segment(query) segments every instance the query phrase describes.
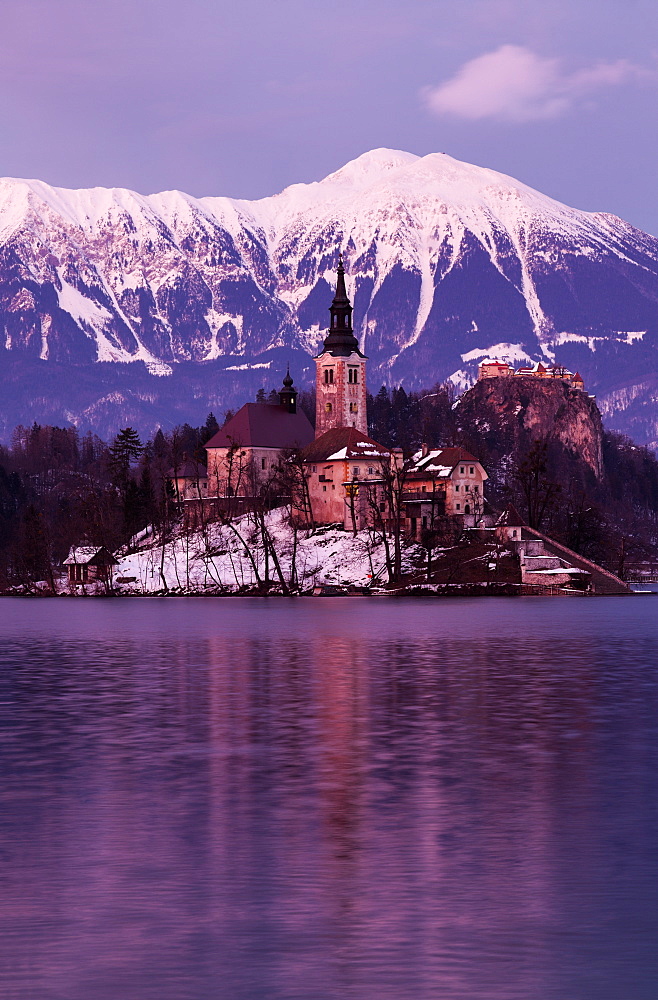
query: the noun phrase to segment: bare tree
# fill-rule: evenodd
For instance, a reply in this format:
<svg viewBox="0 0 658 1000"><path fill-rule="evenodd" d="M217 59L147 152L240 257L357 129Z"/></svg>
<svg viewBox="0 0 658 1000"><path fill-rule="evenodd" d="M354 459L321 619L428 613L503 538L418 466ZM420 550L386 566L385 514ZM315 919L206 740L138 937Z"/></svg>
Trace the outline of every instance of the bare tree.
<svg viewBox="0 0 658 1000"><path fill-rule="evenodd" d="M548 515L556 505L562 486L548 478L548 443L546 439L539 439L534 441L526 455L516 466L515 475L525 501L529 527L539 530Z"/></svg>
<svg viewBox="0 0 658 1000"><path fill-rule="evenodd" d="M389 457L383 458L379 464L379 475L376 481L363 481L359 483L359 490L365 494L361 503L367 510L367 518L377 532L384 549L387 570L390 584L399 582L402 575L402 542L405 518L404 503L408 477L414 463L411 458L405 460L398 450Z"/></svg>

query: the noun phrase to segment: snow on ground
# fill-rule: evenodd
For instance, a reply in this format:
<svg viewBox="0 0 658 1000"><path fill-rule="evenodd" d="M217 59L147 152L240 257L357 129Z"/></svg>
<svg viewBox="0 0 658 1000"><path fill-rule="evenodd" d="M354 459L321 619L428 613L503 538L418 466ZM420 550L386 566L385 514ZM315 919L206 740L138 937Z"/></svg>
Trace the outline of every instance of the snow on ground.
<svg viewBox="0 0 658 1000"><path fill-rule="evenodd" d="M250 515L245 515L230 525L213 523L198 531L186 532L181 528L175 537L163 545L154 545L147 535L138 551L120 557L114 573L116 589L125 593L151 593L173 590L192 592L236 591L257 585L256 569L262 581L265 577L265 561L260 536ZM299 589L306 590L322 585L347 585L363 586L387 583L384 548L367 530L354 534L334 527L320 527L316 533L298 530L296 562ZM287 520L287 510L282 508L266 514L266 522L286 584L290 583L294 533ZM421 563L423 555L418 546L405 544L403 552L403 572L410 572ZM269 579L278 582L275 566L269 558Z"/></svg>

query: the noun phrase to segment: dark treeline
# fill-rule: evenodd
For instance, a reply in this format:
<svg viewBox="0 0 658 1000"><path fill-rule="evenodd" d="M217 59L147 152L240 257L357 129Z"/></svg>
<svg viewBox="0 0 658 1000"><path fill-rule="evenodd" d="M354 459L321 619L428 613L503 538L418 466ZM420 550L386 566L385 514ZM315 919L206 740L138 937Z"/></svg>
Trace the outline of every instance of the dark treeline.
<svg viewBox="0 0 658 1000"><path fill-rule="evenodd" d="M54 568L59 566L73 544L103 545L114 552L147 525L166 526L173 517L173 493L168 473L187 457L205 462L203 446L219 427L211 413L201 427L180 426L167 435L159 429L152 440L143 443L131 428L122 429L109 445L90 432L81 438L76 429L37 425L15 428L10 447L0 447L0 589L44 579L52 585Z"/></svg>

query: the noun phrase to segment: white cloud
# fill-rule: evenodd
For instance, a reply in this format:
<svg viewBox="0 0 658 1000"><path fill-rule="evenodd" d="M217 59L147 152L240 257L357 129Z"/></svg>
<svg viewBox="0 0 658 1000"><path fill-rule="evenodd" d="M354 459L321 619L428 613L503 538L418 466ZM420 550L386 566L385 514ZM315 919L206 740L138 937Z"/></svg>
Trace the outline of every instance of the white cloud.
<svg viewBox="0 0 658 1000"><path fill-rule="evenodd" d="M557 117L567 112L598 89L644 78L653 78L654 74L623 60L612 63L602 63L571 73L563 71L559 59L540 56L525 47L509 44L466 62L451 79L436 87L425 87L421 94L427 107L437 115L450 115L471 120L490 118L515 123L520 123Z"/></svg>

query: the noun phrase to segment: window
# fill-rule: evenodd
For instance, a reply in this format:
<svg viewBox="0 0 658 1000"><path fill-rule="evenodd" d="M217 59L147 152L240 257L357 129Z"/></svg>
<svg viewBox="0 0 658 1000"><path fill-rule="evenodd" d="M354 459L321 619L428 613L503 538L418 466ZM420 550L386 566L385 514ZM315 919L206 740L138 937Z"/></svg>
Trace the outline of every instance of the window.
<svg viewBox="0 0 658 1000"><path fill-rule="evenodd" d="M332 411L332 403L328 402L325 405L325 412L327 413L331 413Z"/></svg>
<svg viewBox="0 0 658 1000"><path fill-rule="evenodd" d="M261 469L264 470L265 470L266 466L266 462L265 458L262 458L261 461Z"/></svg>
<svg viewBox="0 0 658 1000"><path fill-rule="evenodd" d="M516 538L517 534L517 530L515 529L513 529L512 533L512 537Z"/></svg>
<svg viewBox="0 0 658 1000"><path fill-rule="evenodd" d="M324 380L325 384L334 384L334 372L333 368L325 368L324 371Z"/></svg>
<svg viewBox="0 0 658 1000"><path fill-rule="evenodd" d="M354 402L350 402L349 407L350 412L354 413L358 412L358 404Z"/></svg>
<svg viewBox="0 0 658 1000"><path fill-rule="evenodd" d="M358 476L359 472L359 467L353 467L353 474L354 476Z"/></svg>
<svg viewBox="0 0 658 1000"><path fill-rule="evenodd" d="M348 383L353 384L358 384L358 369L354 368L348 368Z"/></svg>
<svg viewBox="0 0 658 1000"><path fill-rule="evenodd" d="M461 508L461 506L458 502L456 505L456 509L458 512Z"/></svg>
<svg viewBox="0 0 658 1000"><path fill-rule="evenodd" d="M327 489L326 485L323 485L323 490L325 493Z"/></svg>
<svg viewBox="0 0 658 1000"><path fill-rule="evenodd" d="M469 472L472 476L474 473L474 467L469 467Z"/></svg>
<svg viewBox="0 0 658 1000"><path fill-rule="evenodd" d="M458 492L460 488L459 484L456 484L454 488L456 493L457 492Z"/></svg>
<svg viewBox="0 0 658 1000"><path fill-rule="evenodd" d="M476 485L474 485L473 489L476 494L479 493L479 487L476 483Z"/></svg>
<svg viewBox="0 0 658 1000"><path fill-rule="evenodd" d="M312 467L312 472L315 473L317 472L317 468L314 464Z"/></svg>
<svg viewBox="0 0 658 1000"><path fill-rule="evenodd" d="M466 504L464 510L465 514L470 514L470 505L468 504Z"/></svg>
<svg viewBox="0 0 658 1000"><path fill-rule="evenodd" d="M368 474L372 475L373 473L374 475L374 468L370 467L368 467Z"/></svg>
<svg viewBox="0 0 658 1000"><path fill-rule="evenodd" d="M421 488L421 492L426 492L426 485L422 485Z"/></svg>
<svg viewBox="0 0 658 1000"><path fill-rule="evenodd" d="M463 474L464 474L465 470L465 467L460 467L460 473Z"/></svg>

